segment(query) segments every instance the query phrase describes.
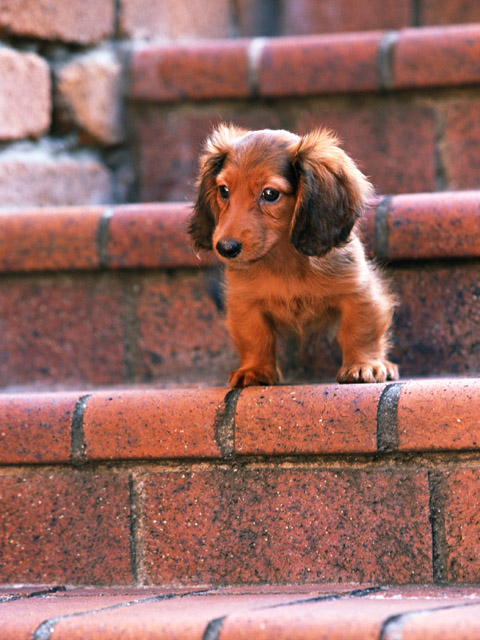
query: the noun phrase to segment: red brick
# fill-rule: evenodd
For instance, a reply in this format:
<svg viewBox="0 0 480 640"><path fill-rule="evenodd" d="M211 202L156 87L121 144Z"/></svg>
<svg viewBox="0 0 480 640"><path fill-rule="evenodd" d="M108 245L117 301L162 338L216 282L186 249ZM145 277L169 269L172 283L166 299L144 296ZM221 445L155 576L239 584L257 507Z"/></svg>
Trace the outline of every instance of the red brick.
<svg viewBox="0 0 480 640"><path fill-rule="evenodd" d="M141 114L138 123L140 186L141 201L173 200L181 202L187 199L192 200L195 194L194 185L198 169L198 162L203 144L215 125L224 120L234 122L241 126L258 129L267 128L281 128L282 120L269 108L257 106L250 108L224 106L221 117L216 108L190 113L177 110L171 111L167 114L151 111Z"/></svg>
<svg viewBox="0 0 480 640"><path fill-rule="evenodd" d="M244 390L238 400L235 421L235 442L237 452L245 454L293 454L375 452L377 448L376 437L376 422L377 406L384 385L346 386L331 385L327 386L310 386L253 388Z"/></svg>
<svg viewBox="0 0 480 640"><path fill-rule="evenodd" d="M58 386L92 384L111 384L123 381L124 369L123 325L121 291L108 277L85 277L81 279L66 275L58 277L43 275L21 279L12 278L3 281L0 293L0 318L3 338L2 357L0 363L0 385L11 387L33 383Z"/></svg>
<svg viewBox="0 0 480 640"><path fill-rule="evenodd" d="M377 57L382 34L373 32L359 34L323 36L307 36L303 38L286 38L272 39L265 44L261 54L258 73L259 79L259 95L264 96L284 96L377 90L379 85Z"/></svg>
<svg viewBox="0 0 480 640"><path fill-rule="evenodd" d="M114 0L72 0L66 3L55 0L2 0L0 11L0 32L16 35L52 40L59 40L89 44L113 35L114 27Z"/></svg>
<svg viewBox="0 0 480 640"><path fill-rule="evenodd" d="M480 447L480 423L478 417L480 413L480 380L472 379L455 379L451 380L418 380L406 383L402 388L398 408L398 426L399 448L403 450L441 450L476 449Z"/></svg>
<svg viewBox="0 0 480 640"><path fill-rule="evenodd" d="M402 613L407 618L414 616L414 612L440 608L446 604L444 600L433 601L428 599L394 599L382 594L376 597L373 593L371 597L348 598L331 601L308 602L284 607L259 609L230 615L224 622L221 634L222 640L242 640L248 638L254 640L314 640L326 638L334 640L349 639L375 640L380 637L389 640L403 640L404 636L390 634L389 620L396 621L400 616L400 623L394 626L396 630L400 625Z"/></svg>
<svg viewBox="0 0 480 640"><path fill-rule="evenodd" d="M412 19L410 3L406 0L393 1L389 0L372 0L368 3L360 4L354 0L337 0L334 4L327 2L319 2L315 0L288 0L284 3L282 19L282 33L289 34L311 34L337 32L364 31L391 29L397 29L411 25Z"/></svg>
<svg viewBox="0 0 480 640"><path fill-rule="evenodd" d="M39 627L47 621L51 621L49 632L53 629L58 618L80 615L99 608L119 605L129 601L128 596L119 594L112 589L113 594L107 593L99 594L97 590L91 589L87 590L73 590L47 597L26 599L2 604L2 640L31 640ZM130 599L138 598L142 595L132 593ZM79 623L79 617L73 618ZM45 632L45 625L42 630Z"/></svg>
<svg viewBox="0 0 480 640"><path fill-rule="evenodd" d="M208 384L225 382L236 361L233 348L221 314L208 290L208 284L201 273L178 277L154 277L146 279L138 302L137 317L139 336L139 371L141 380L173 380Z"/></svg>
<svg viewBox="0 0 480 640"><path fill-rule="evenodd" d="M444 125L444 136L441 149L442 149L444 169L448 187L452 189L467 189L480 187L480 179L478 168L480 161L480 153L478 141L480 137L480 120L478 116L480 108L480 99L471 101L450 103L446 109Z"/></svg>
<svg viewBox="0 0 480 640"><path fill-rule="evenodd" d="M248 67L248 42L243 40L226 41L218 41L148 46L133 52L131 74L132 82L130 91L133 98L140 100L160 100L164 101L194 99L229 98L246 98L249 94Z"/></svg>
<svg viewBox="0 0 480 640"><path fill-rule="evenodd" d="M365 211L362 217L357 224L356 228L359 232L368 257L372 259L378 249L375 243L375 226L376 208L384 198L376 197L371 202Z"/></svg>
<svg viewBox="0 0 480 640"><path fill-rule="evenodd" d="M99 267L97 243L98 226L103 209L96 207L81 208L50 208L18 210L0 210L0 268L4 271L35 271L81 269Z"/></svg>
<svg viewBox="0 0 480 640"><path fill-rule="evenodd" d="M0 109L0 140L11 140L29 137L39 137L47 131L50 125L51 99L50 94L51 90L50 73L48 65L44 59L33 53L22 53L3 46L0 50L0 74L2 78ZM0 9L0 30L2 21L3 5Z"/></svg>
<svg viewBox="0 0 480 640"><path fill-rule="evenodd" d="M234 122L246 128L287 128L301 135L317 127L325 126L337 132L345 149L359 164L361 168L373 181L379 193L409 193L435 190L435 116L432 108L409 101L397 103L389 99L362 102L344 101L330 108L322 101L311 100L301 108L295 106L287 113L284 108L275 111L275 106L252 109L226 106L222 114L224 120ZM167 114L150 111L142 114L138 122L139 158L141 199L145 201L160 200L183 201L194 197L194 185L202 143L220 119L217 112L209 109L193 113L171 112ZM415 156L411 155L411 147L403 141L415 139ZM163 152L164 148L170 149L168 155Z"/></svg>
<svg viewBox="0 0 480 640"><path fill-rule="evenodd" d="M135 39L167 38L171 39L186 38L210 38L227 37L231 36L230 11L229 5L222 0L178 0L174 2L153 2L149 0L124 0L120 6L120 26L122 35Z"/></svg>
<svg viewBox="0 0 480 640"><path fill-rule="evenodd" d="M432 607L425 603L427 609L418 615L406 616L402 622L391 636L387 634L384 640L391 640L396 637L402 640L448 640L455 638L466 640L476 640L480 633L480 605L474 602L468 602L463 605L459 604L453 607L447 605L444 609L430 611Z"/></svg>
<svg viewBox="0 0 480 640"><path fill-rule="evenodd" d="M422 472L409 473L386 470L319 471L307 468L247 468L240 470L235 467L228 469L185 471L169 471L147 474L143 484L143 494L145 537L145 567L149 582L185 584L297 583L314 582L382 582L413 583L431 580L431 536L428 515L428 492L426 474Z"/></svg>
<svg viewBox="0 0 480 640"><path fill-rule="evenodd" d="M223 401L227 391L223 389L193 389L195 390L133 391L96 393L88 399L83 424L87 458L91 460L103 460L202 457L220 457L220 446L216 441L216 415L224 409Z"/></svg>
<svg viewBox="0 0 480 640"><path fill-rule="evenodd" d="M349 101L327 109L324 103L313 103L295 114L292 129L300 135L320 126L324 126L335 131L340 138L343 147L353 158L374 184L378 192L383 194L435 191L435 117L432 108L409 101L394 101L390 99L381 99L375 102ZM407 141L415 140L415 154L412 155L411 145Z"/></svg>
<svg viewBox="0 0 480 640"><path fill-rule="evenodd" d="M71 446L71 426L73 414L78 394L31 394L26 395L0 395L0 413L1 417L0 436L0 464L6 464L50 463L68 462L70 458Z"/></svg>
<svg viewBox="0 0 480 640"><path fill-rule="evenodd" d="M213 256L200 259L195 254L187 230L188 221L192 213L192 204L174 203L172 204L149 204L120 206L116 208L109 224L109 238L107 248L109 267L149 268L159 266L164 268L205 266L218 263Z"/></svg>
<svg viewBox="0 0 480 640"><path fill-rule="evenodd" d="M137 602L130 606L112 611L100 611L89 615L79 620L73 618L61 621L55 627L55 636L60 639L77 640L92 640L98 637L98 629L108 637L116 637L153 639L158 637L185 638L201 640L208 625L211 621L243 609L258 607L281 606L282 602L290 602L293 596L279 594L250 596L246 595L230 595L224 597L220 594L177 598L147 603Z"/></svg>
<svg viewBox="0 0 480 640"><path fill-rule="evenodd" d="M393 62L393 87L398 88L425 87L458 85L476 83L480 82L480 66L478 62L480 54L480 24L443 27L429 27L421 29L414 29L401 31L395 47Z"/></svg>
<svg viewBox="0 0 480 640"><path fill-rule="evenodd" d="M393 289L397 293L399 302L395 312L393 334L395 341L391 356L395 362L399 363L403 377L438 376L453 374L477 375L479 371L479 354L478 331L480 320L480 293L478 283L478 267L474 264L460 264L447 266L427 263L415 269L403 268L396 268L391 271Z"/></svg>
<svg viewBox="0 0 480 640"><path fill-rule="evenodd" d="M480 574L480 560L478 552L480 541L480 517L476 498L480 490L480 471L476 468L454 470L443 478L442 489L444 505L443 513L445 530L446 550L446 577L449 582L470 583L478 583L478 578Z"/></svg>
<svg viewBox="0 0 480 640"><path fill-rule="evenodd" d="M456 0L454 3L449 0L421 0L420 7L420 11L421 21L423 25L432 25L451 24L456 23L460 24L474 22L480 22L480 6L476 0Z"/></svg>
<svg viewBox="0 0 480 640"><path fill-rule="evenodd" d="M129 539L129 504L128 479L126 475L101 472L75 472L70 469L67 471L19 474L14 472L0 477L0 515L2 535L0 542L0 578L2 582L48 583L123 584L131 582Z"/></svg>
<svg viewBox="0 0 480 640"><path fill-rule="evenodd" d="M480 195L474 192L458 193L444 193L438 194L421 194L397 196L392 200L388 213L388 256L390 260L474 257L480 257Z"/></svg>

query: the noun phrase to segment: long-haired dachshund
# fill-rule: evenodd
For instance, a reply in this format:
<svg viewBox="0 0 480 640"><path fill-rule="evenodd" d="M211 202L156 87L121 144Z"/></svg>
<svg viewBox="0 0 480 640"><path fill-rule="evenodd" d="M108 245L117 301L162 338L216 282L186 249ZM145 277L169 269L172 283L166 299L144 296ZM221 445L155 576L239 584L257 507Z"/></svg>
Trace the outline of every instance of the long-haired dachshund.
<svg viewBox="0 0 480 640"><path fill-rule="evenodd" d="M275 330L286 328L302 335L339 319L338 340L344 357L337 378L338 382L379 382L398 379L398 367L387 360L388 332L393 312L394 300L374 267L366 261L363 247L354 229L354 224L362 213L372 192L371 185L349 157L337 145L336 137L323 129L301 137L283 130L247 131L234 126L220 125L208 139L200 164L197 197L189 228L196 250L214 250L225 264L227 325L240 357L240 367L230 373L229 382L232 387L278 383L281 374L276 363Z"/></svg>

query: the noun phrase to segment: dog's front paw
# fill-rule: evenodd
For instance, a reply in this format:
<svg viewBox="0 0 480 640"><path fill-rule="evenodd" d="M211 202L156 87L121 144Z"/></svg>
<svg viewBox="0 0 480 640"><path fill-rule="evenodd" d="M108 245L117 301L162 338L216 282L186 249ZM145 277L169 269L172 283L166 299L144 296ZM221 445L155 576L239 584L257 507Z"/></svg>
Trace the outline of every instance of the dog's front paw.
<svg viewBox="0 0 480 640"><path fill-rule="evenodd" d="M384 382L387 380L397 380L399 376L398 366L386 360L367 362L342 366L337 375L337 381L340 383L367 383Z"/></svg>
<svg viewBox="0 0 480 640"><path fill-rule="evenodd" d="M277 384L280 379L280 373L274 366L267 366L266 367L250 368L240 368L230 373L229 380L230 387L239 388L250 386L269 385Z"/></svg>

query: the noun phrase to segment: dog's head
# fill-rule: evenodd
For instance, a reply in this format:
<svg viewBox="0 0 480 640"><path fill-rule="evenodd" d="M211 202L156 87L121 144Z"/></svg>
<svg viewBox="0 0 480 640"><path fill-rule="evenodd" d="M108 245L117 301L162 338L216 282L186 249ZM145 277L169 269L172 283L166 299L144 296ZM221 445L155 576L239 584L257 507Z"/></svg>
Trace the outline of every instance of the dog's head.
<svg viewBox="0 0 480 640"><path fill-rule="evenodd" d="M201 158L197 197L189 228L196 250L215 250L221 259L232 265L244 266L265 256L276 246L287 243L300 253L309 256L323 256L333 248L342 246L347 242L354 223L361 214L372 191L371 185L349 157L337 145L335 135L323 130L317 130L303 137L281 130L248 131L231 126L220 125L207 141L204 154Z"/></svg>

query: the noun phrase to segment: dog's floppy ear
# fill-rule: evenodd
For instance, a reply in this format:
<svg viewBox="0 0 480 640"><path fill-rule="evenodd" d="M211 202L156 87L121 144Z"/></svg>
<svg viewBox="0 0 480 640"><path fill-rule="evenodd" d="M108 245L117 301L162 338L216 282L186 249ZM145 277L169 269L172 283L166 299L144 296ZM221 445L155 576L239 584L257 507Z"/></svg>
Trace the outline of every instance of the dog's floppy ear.
<svg viewBox="0 0 480 640"><path fill-rule="evenodd" d="M212 237L214 230L217 211L217 201L216 194L217 190L216 177L220 172L231 149L234 140L246 132L236 127L222 124L217 127L206 141L203 154L200 159L200 168L197 183L197 195L193 210L193 214L189 222L188 231L192 238L195 250L213 250Z"/></svg>
<svg viewBox="0 0 480 640"><path fill-rule="evenodd" d="M340 247L346 243L355 222L362 213L373 190L369 182L346 153L337 146L337 140L334 135L324 130L317 130L301 138L295 150L292 164L297 179L297 199L291 227L291 242L299 252L309 256L322 256L335 247Z"/></svg>

